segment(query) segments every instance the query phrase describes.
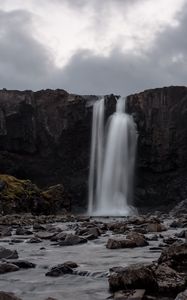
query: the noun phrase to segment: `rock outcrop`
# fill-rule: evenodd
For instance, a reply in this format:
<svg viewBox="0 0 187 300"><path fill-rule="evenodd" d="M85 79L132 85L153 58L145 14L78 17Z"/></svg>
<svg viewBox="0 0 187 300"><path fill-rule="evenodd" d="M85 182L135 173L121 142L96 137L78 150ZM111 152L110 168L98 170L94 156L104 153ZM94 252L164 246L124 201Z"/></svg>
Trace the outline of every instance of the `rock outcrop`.
<svg viewBox="0 0 187 300"><path fill-rule="evenodd" d="M67 194L62 184L52 186L46 190L41 190L34 184L29 180L21 180L9 175L0 175L0 213L3 214L21 213L44 214L49 215L47 214L58 213L63 212L63 210L70 211L71 205L71 199ZM23 232L20 233L23 234Z"/></svg>
<svg viewBox="0 0 187 300"><path fill-rule="evenodd" d="M63 90L42 90L37 92L27 91L9 91L5 89L0 90L0 173L9 174L21 179L29 179L40 187L44 187L63 183L74 200L74 207L78 204L85 206L87 197L87 183L89 163L89 158L91 135L92 111L92 102L96 100L97 96L81 96L69 94ZM107 103L107 115L114 111L115 103L115 97L111 95L110 97L105 97Z"/></svg>
<svg viewBox="0 0 187 300"><path fill-rule="evenodd" d="M40 187L47 187L62 183L73 198L73 207L81 206L85 208L87 201L87 181L89 169L90 142L91 138L92 104L97 98L96 96L81 96L70 94L63 90L44 90L36 92L28 91L8 91L4 89L0 91L0 172L15 176L20 179L29 179ZM127 109L133 116L137 124L138 138L135 202L139 206L153 206L173 204L187 198L187 87L169 87L149 90L127 97ZM106 115L110 115L115 109L116 98L112 95L105 97L106 105Z"/></svg>
<svg viewBox="0 0 187 300"><path fill-rule="evenodd" d="M178 87L173 86L149 90L133 95L127 97L127 111L132 114L137 124L138 136L138 152L137 156L138 164L136 182L137 182L136 199L139 205L165 205L185 199L187 194L187 107L187 87Z"/></svg>

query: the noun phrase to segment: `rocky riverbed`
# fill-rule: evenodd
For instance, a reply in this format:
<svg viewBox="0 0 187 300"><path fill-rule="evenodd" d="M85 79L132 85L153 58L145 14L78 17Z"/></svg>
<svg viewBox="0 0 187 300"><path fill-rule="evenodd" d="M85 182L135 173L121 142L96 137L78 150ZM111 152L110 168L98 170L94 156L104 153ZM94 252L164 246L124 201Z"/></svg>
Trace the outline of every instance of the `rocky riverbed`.
<svg viewBox="0 0 187 300"><path fill-rule="evenodd" d="M177 294L185 290L186 283L187 246L185 242L185 232L187 228L187 215L174 214L164 214L146 215L124 218L91 218L84 216L75 216L71 215L61 216L33 216L29 214L0 216L0 260L0 290L9 293L14 293L16 297L24 300L35 299L67 299L87 300L112 299L121 300L140 299L175 299ZM0 293L0 299L16 299L11 294L5 295ZM187 299L183 296L178 296L177 300Z"/></svg>

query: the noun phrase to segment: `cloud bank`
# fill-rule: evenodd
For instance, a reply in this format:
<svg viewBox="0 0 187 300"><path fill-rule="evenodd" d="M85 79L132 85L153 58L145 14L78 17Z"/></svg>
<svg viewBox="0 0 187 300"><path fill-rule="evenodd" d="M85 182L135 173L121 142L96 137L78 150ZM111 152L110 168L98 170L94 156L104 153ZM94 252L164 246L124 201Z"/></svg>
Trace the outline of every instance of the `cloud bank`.
<svg viewBox="0 0 187 300"><path fill-rule="evenodd" d="M34 13L37 4L35 0L30 0L30 6L21 7L20 1L15 0L14 7L9 0L1 1L0 10L0 88L15 89L31 89L36 90L44 88L61 88L80 94L103 94L114 93L125 95L150 88L169 85L186 85L187 71L187 42L185 37L187 22L187 1L179 1L177 7L171 7L167 13L161 11L156 23L153 19L152 5L156 2L152 0L135 0L131 1L109 0L107 6L96 0L87 1L55 0L51 6L50 1L45 0L46 17L42 14L39 5ZM64 28L61 32L61 16L66 24L72 21L72 28ZM54 14L48 18L49 12L57 12L56 22ZM75 18L76 20L69 20L64 12ZM143 16L148 14L142 22L137 13ZM48 30L48 26L52 24L54 28ZM86 17L79 20L81 14ZM52 23L47 22L52 16ZM155 5L153 9L160 9ZM59 63L62 57L63 64ZM174 2L170 0L171 6ZM57 31L57 36L53 33Z"/></svg>

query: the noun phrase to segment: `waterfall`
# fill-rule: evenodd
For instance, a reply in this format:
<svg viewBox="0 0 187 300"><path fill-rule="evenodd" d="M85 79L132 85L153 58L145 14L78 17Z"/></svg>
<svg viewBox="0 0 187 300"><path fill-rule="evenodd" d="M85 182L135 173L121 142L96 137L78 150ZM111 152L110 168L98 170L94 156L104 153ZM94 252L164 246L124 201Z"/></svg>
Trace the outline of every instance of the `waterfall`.
<svg viewBox="0 0 187 300"><path fill-rule="evenodd" d="M95 208L95 199L99 199L100 195L101 187L102 174L103 164L103 159L104 137L104 97L100 100L96 101L93 107L92 133L91 152L90 166L89 183L89 201L88 210L89 214L92 214Z"/></svg>
<svg viewBox="0 0 187 300"><path fill-rule="evenodd" d="M104 145L104 99L97 101L94 105L93 112L92 135L91 158L90 164L89 187L89 214L93 215L112 216L125 216L133 213L132 202L133 177L135 160L136 144L137 137L135 124L131 116L125 113L125 99L121 98L117 101L116 111L108 120L106 136L106 145Z"/></svg>

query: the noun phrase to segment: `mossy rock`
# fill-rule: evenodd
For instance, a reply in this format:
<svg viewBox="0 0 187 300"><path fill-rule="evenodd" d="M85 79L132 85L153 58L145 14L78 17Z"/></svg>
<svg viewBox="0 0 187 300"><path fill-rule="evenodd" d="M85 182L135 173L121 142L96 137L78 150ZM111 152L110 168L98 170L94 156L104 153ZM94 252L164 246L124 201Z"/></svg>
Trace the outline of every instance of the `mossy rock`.
<svg viewBox="0 0 187 300"><path fill-rule="evenodd" d="M68 211L71 209L71 199L69 195L66 192L63 185L62 184L59 184L52 186L45 190L41 193L42 197L48 202L52 210L52 207L54 211L58 211L62 209L62 208Z"/></svg>
<svg viewBox="0 0 187 300"><path fill-rule="evenodd" d="M21 180L9 175L0 175L0 214L23 213L44 214L59 213L63 208L68 209L69 205L69 200L65 201L65 196L64 187L60 184L56 186L49 188L45 191L43 191L34 184L29 180Z"/></svg>

